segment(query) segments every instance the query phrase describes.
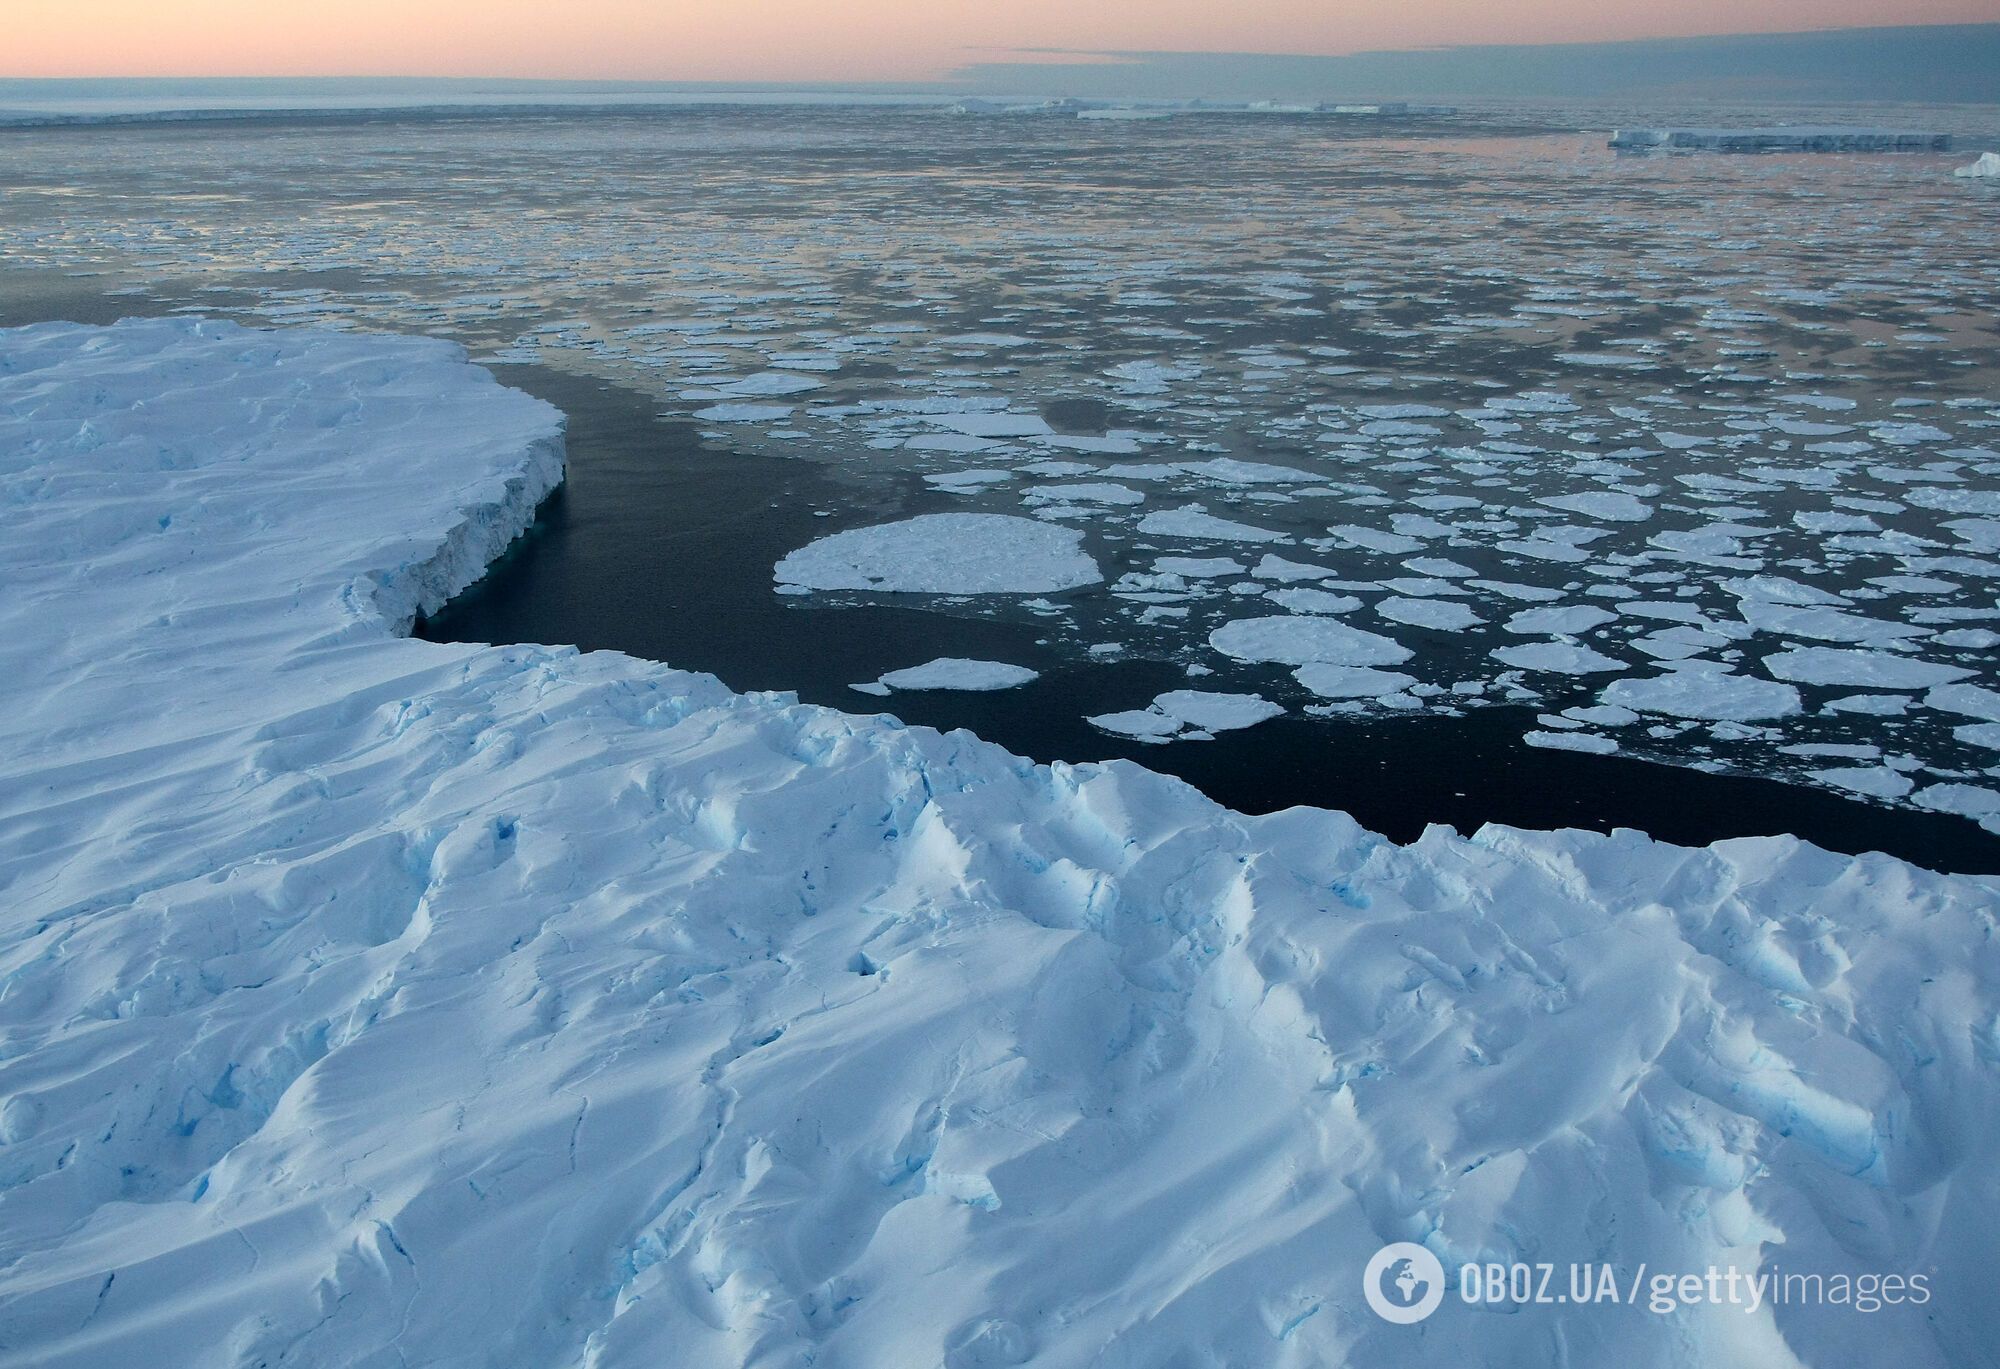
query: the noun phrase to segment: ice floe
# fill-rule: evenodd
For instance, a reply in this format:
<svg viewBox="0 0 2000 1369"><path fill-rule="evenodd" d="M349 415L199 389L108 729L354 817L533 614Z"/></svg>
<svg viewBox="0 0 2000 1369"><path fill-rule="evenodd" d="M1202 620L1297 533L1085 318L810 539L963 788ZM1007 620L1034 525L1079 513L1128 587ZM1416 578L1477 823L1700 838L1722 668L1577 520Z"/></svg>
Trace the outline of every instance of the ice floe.
<svg viewBox="0 0 2000 1369"><path fill-rule="evenodd" d="M933 594L1035 594L1062 591L1102 581L1096 562L1081 549L1081 534L1035 520L1003 515L965 513L930 515L832 534L784 557L774 571L778 585L810 590L857 590Z"/></svg>
<svg viewBox="0 0 2000 1369"><path fill-rule="evenodd" d="M1037 679L1039 672L1025 667L996 661L959 658L938 658L922 665L891 671L878 677L877 684L893 691L946 690L985 692L1013 688Z"/></svg>
<svg viewBox="0 0 2000 1369"><path fill-rule="evenodd" d="M1654 676L1623 679L1607 685L1600 696L1605 703L1638 711L1692 719L1724 721L1750 721L1780 718L1799 713L1802 705L1797 689L1788 684L1705 669L1682 669Z"/></svg>
<svg viewBox="0 0 2000 1369"><path fill-rule="evenodd" d="M1215 629L1209 640L1217 651L1239 660L1278 663L1296 666L1317 663L1351 666L1376 667L1400 664L1412 658L1413 651L1392 639L1329 618L1282 616L1232 620Z"/></svg>
<svg viewBox="0 0 2000 1369"><path fill-rule="evenodd" d="M1256 695L1192 690L1176 690L1159 694L1148 708L1088 717L1087 721L1102 730L1148 742L1211 739L1216 732L1242 729L1284 714L1284 707Z"/></svg>

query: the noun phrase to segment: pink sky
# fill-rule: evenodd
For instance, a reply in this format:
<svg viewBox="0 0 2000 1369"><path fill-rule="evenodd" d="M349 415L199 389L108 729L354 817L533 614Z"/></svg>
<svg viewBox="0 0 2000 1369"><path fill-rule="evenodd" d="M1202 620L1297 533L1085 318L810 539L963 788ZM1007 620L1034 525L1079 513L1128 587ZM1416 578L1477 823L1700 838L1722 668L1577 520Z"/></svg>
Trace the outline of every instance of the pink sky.
<svg viewBox="0 0 2000 1369"><path fill-rule="evenodd" d="M1006 49L1050 48L1322 54L1467 43L1538 43L1900 24L1993 22L2000 17L1996 0L1686 0L1270 0L327 0L3 0L0 76L410 75L752 81L893 81L934 79L969 61L1004 60Z"/></svg>

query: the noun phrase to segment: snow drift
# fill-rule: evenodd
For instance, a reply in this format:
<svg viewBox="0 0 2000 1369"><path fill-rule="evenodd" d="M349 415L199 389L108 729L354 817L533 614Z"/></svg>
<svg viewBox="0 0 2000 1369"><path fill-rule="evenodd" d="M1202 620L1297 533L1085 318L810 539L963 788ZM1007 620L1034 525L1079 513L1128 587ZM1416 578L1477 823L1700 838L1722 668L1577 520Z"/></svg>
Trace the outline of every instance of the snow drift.
<svg viewBox="0 0 2000 1369"><path fill-rule="evenodd" d="M422 644L396 632L480 573L561 474L561 418L430 342L152 322L0 333L0 888L0 1363L12 1365L674 1365L1981 1364L2000 1340L1990 1288L2000 1043L1994 928L2000 885L1764 838L1682 850L1633 834L1434 831L1402 848L1317 810L1245 818L1133 765L1035 767L976 740L814 709L608 652ZM1441 1257L1930 1275L1930 1302L1872 1312L1784 1307L1443 1309L1416 1328L1378 1321L1361 1299L1362 1265L1388 1240L1420 1241Z"/></svg>

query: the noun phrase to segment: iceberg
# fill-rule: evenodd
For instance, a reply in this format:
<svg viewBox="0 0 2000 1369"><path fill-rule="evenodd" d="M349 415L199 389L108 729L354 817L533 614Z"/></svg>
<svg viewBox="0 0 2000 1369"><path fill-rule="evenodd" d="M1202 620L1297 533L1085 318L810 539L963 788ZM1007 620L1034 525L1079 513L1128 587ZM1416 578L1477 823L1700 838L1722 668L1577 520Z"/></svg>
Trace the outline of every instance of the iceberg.
<svg viewBox="0 0 2000 1369"><path fill-rule="evenodd" d="M1973 163L1954 169L1953 176L1960 178L2000 178L2000 152L1983 152Z"/></svg>
<svg viewBox="0 0 2000 1369"><path fill-rule="evenodd" d="M1577 1364L1979 1363L2000 1335L1989 1283L2000 1060L2000 884L1770 836L1687 850L1639 834L1436 829L1401 847L1330 811L1240 815L1132 763L1037 766L972 738L810 707L608 651L417 642L401 634L484 571L563 476L561 415L496 383L445 342L170 321L0 331L0 886L0 1355L42 1369L240 1365L1232 1365L1545 1363L1551 1343ZM1449 1297L1418 1333L1371 1314L1360 1281L1371 1255L1407 1239L1444 1262L1577 1260L1664 1271L1924 1272L1929 1300L1864 1315L1715 1304L1474 1310ZM1245 717L1246 704L1172 695L1173 719ZM1934 785L1929 807L1990 812L1984 790Z"/></svg>

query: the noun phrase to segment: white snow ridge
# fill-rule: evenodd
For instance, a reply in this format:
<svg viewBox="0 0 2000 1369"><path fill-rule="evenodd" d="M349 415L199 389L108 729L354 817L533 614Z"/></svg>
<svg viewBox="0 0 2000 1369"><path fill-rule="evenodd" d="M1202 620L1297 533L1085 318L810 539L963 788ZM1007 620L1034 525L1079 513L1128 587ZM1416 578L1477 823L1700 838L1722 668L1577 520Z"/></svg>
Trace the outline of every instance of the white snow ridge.
<svg viewBox="0 0 2000 1369"><path fill-rule="evenodd" d="M1327 811L1242 817L1134 764L1037 767L975 740L797 705L610 652L424 644L396 633L481 573L561 475L561 419L433 343L172 321L0 332L0 1069L0 1363L38 1366L1106 1366L1975 1364L2000 1340L1988 1258L2000 1212L1996 884L1765 838L1688 851L1624 833L1432 832L1400 848ZM1924 1272L1931 1297L1865 1315L1787 1305L1477 1309L1452 1297L1419 1329L1377 1319L1359 1284L1368 1256L1391 1240L1421 1241L1444 1260L1611 1261L1622 1271ZM1362 634L1332 642L1245 641L1246 654L1300 662L1377 662Z"/></svg>

